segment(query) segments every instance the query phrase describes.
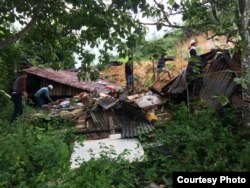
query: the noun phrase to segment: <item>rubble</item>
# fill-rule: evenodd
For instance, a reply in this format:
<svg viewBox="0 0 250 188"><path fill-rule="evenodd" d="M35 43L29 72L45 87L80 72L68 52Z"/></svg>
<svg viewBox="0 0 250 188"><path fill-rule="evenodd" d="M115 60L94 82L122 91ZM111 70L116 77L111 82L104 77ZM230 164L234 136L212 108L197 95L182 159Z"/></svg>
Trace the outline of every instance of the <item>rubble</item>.
<svg viewBox="0 0 250 188"><path fill-rule="evenodd" d="M160 121L170 121L173 117L171 112L165 108L165 104L169 101L169 96L173 96L177 94L185 92L187 86L185 80L185 70L183 72L164 85L155 87L156 82L151 86L149 91L142 93L137 93L132 95L128 95L128 92L114 91L109 87L110 93L105 93L95 90L91 92L83 92L69 99L58 101L52 105L46 106L49 111L49 117L59 117L64 119L68 119L75 123L75 134L85 134L89 139L94 138L104 138L117 133L121 134L121 138L130 138L137 137L144 134L150 134L155 128L154 123ZM206 71L208 73L203 77L206 79L201 90L200 97L209 100L215 93L220 94L224 94L225 91L228 96L230 96L234 93L237 86L233 81L236 72L239 73L239 64L232 59L225 53L218 54L213 51L201 56L201 58L209 60L208 57L212 59L209 66ZM215 82L217 78L220 78L220 83ZM214 101L212 101L215 105L219 105Z"/></svg>
<svg viewBox="0 0 250 188"><path fill-rule="evenodd" d="M48 117L51 118L59 117L63 119L67 119L75 123L75 134L85 134L89 138L98 137L102 138L107 137L111 134L115 134L120 133L122 138L131 138L136 137L140 135L149 133L153 131L154 127L151 121L147 117L148 111L138 106L136 102L127 99L123 100L111 96L106 94L103 94L83 92L69 99L57 101L50 105L45 106L48 111ZM36 114L36 117L39 117L39 114Z"/></svg>

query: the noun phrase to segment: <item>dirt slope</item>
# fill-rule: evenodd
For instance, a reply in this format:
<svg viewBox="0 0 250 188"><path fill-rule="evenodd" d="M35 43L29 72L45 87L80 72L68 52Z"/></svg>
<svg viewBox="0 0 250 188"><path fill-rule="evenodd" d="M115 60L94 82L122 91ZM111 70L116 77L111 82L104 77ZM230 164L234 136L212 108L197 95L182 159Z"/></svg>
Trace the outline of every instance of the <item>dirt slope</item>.
<svg viewBox="0 0 250 188"><path fill-rule="evenodd" d="M142 89L147 89L153 81L153 63L148 61L144 62L134 62L134 69L135 87ZM188 40L181 43L177 44L177 55L175 61L169 61L165 64L169 64L171 68L170 71L171 78L174 78L176 76L186 68L187 62L188 50L190 38ZM218 37L213 39L207 40L207 35L201 35L192 37L197 41L198 41L197 46L198 49L201 54L208 52L212 49L218 48L230 48L234 46L230 43L226 44L226 37ZM119 66L112 66L105 70L101 72L101 78L105 78L112 82L120 85L121 86L126 86L124 70L124 64ZM162 73L159 78L157 84L161 85L167 83L170 79L168 73Z"/></svg>

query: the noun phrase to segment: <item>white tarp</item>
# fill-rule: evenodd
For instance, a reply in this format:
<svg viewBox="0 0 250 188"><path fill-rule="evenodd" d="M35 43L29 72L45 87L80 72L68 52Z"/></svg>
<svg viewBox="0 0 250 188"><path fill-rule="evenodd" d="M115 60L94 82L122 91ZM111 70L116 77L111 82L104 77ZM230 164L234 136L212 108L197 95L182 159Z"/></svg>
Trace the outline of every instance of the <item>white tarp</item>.
<svg viewBox="0 0 250 188"><path fill-rule="evenodd" d="M80 167L80 166L83 161L87 161L91 159L91 158L95 158L96 159L100 157L100 154L103 154L107 156L112 158L116 158L119 154L123 154L123 152L125 152L124 159L128 160L131 162L137 160L137 161L141 161L142 160L144 155L144 151L138 139L126 139L106 138L108 139L94 140L89 140L85 141L82 143L76 142L73 149L74 151L71 156L71 167L72 169Z"/></svg>
<svg viewBox="0 0 250 188"><path fill-rule="evenodd" d="M167 102L167 98L160 97L159 95L155 94L150 91L151 92L148 92L143 96L135 100L136 104L141 108L147 109L150 108L161 105L165 104Z"/></svg>

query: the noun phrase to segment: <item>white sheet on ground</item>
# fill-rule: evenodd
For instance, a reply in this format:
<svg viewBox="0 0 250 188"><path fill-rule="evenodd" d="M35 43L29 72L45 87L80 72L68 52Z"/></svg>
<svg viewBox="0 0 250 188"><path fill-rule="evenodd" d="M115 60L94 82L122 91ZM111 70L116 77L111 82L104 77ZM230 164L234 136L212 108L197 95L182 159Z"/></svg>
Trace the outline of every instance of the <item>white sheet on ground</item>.
<svg viewBox="0 0 250 188"><path fill-rule="evenodd" d="M85 141L82 143L76 142L73 149L74 151L71 156L71 167L72 169L80 167L83 161L87 161L91 159L91 158L95 158L96 159L100 157L100 154L103 154L107 156L112 158L116 158L119 154L123 154L125 151L124 159L128 160L131 162L137 160L137 161L141 161L142 160L144 155L144 151L138 139L118 139L106 138L108 139L94 140L89 140Z"/></svg>

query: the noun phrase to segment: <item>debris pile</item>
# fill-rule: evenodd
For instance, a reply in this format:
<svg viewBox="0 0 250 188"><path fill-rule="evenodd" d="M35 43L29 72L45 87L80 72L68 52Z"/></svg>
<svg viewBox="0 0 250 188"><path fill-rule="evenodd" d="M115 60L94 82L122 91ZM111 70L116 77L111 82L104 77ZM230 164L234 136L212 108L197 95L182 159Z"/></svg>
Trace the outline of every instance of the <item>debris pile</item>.
<svg viewBox="0 0 250 188"><path fill-rule="evenodd" d="M139 94L128 96L124 93L116 96L94 92L91 93L83 92L69 99L59 100L49 105L42 107L48 111L48 117L53 118L58 117L70 120L75 123L75 134L85 134L89 139L107 137L111 134L121 134L121 138L130 138L137 137L144 134L148 134L154 130L154 122L160 119L166 119L166 116L170 117L167 113L163 113L158 116L154 114L154 110L160 106L164 105L167 101L167 99L151 92L143 94ZM41 116L39 112L36 116Z"/></svg>

